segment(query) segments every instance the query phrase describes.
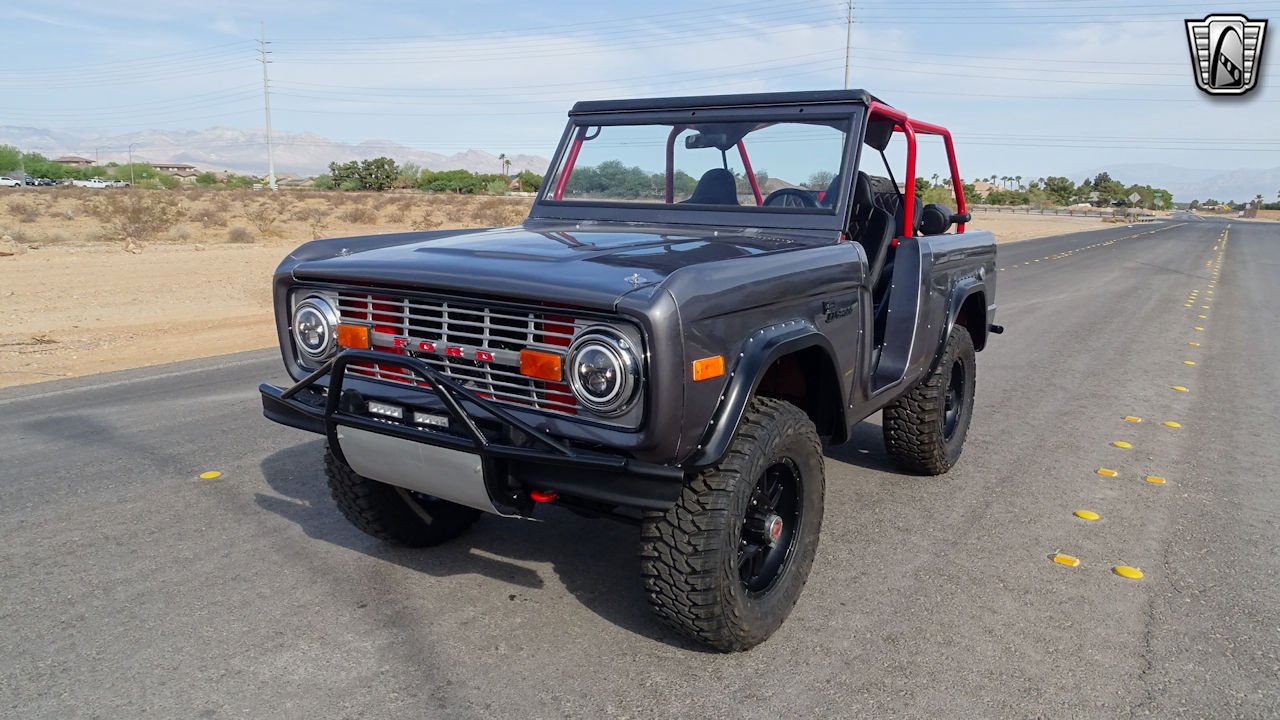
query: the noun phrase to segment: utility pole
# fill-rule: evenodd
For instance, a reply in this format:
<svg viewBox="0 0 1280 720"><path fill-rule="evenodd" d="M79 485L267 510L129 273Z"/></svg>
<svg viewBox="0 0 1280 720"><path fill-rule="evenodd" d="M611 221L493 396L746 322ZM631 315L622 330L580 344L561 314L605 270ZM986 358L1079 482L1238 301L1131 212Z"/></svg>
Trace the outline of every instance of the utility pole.
<svg viewBox="0 0 1280 720"><path fill-rule="evenodd" d="M134 175L133 150L137 143L132 143L128 146L130 173L130 187L132 188L136 183Z"/></svg>
<svg viewBox="0 0 1280 720"><path fill-rule="evenodd" d="M260 45L261 61L263 69L264 95L264 100L266 127L266 140L268 169L267 184L270 190L274 191L278 188L274 168L274 164L269 93L268 60L267 42L265 38L265 23L260 24L261 30Z"/></svg>
<svg viewBox="0 0 1280 720"><path fill-rule="evenodd" d="M852 33L854 4L854 0L847 0L847 21L846 44L846 50L844 72L844 89L850 89L850 69L852 42Z"/></svg>

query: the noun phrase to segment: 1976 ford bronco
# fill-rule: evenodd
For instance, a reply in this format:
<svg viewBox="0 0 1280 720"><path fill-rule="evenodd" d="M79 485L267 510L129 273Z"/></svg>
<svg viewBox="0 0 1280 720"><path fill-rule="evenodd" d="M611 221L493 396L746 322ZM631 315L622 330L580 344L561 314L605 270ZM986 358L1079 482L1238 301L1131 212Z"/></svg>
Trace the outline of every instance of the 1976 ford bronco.
<svg viewBox="0 0 1280 720"><path fill-rule="evenodd" d="M991 233L965 230L965 199L950 137L945 128L913 120L862 90L578 102L528 218L520 227L394 234L313 241L289 254L274 276L274 305L283 360L296 385L260 387L266 418L326 436L327 482L339 510L360 530L391 543L425 547L459 536L483 513L527 518L544 502L584 514L629 520L641 526L641 576L654 612L682 633L724 652L748 649L770 637L795 605L814 560L825 504L823 442L843 443L855 424L882 409L886 451L905 471L939 475L956 463L971 422L976 356L993 326L996 252ZM916 191L917 136L942 136L957 210L921 203ZM905 144L905 168L897 179L885 150L893 139Z"/></svg>

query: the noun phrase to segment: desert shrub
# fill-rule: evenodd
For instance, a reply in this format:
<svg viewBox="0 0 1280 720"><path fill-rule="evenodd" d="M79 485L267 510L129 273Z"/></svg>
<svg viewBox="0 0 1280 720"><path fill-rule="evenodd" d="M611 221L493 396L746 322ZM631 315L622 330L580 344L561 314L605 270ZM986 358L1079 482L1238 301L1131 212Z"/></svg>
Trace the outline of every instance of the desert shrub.
<svg viewBox="0 0 1280 720"><path fill-rule="evenodd" d="M75 220L76 216L75 212L70 208L66 208L59 210L51 210L49 213L49 217L53 219L69 220Z"/></svg>
<svg viewBox="0 0 1280 720"><path fill-rule="evenodd" d="M191 233L189 229L183 226L175 226L168 232L168 239L173 242L185 242L191 239Z"/></svg>
<svg viewBox="0 0 1280 720"><path fill-rule="evenodd" d="M210 229L218 227L225 227L227 220L225 214L212 209L208 209L199 212L195 215L195 219L199 221L202 227L206 229Z"/></svg>
<svg viewBox="0 0 1280 720"><path fill-rule="evenodd" d="M376 224L378 218L378 214L374 209L361 205L353 205L337 215L343 221L354 224Z"/></svg>
<svg viewBox="0 0 1280 720"><path fill-rule="evenodd" d="M437 210L427 209L410 223L411 228L418 231L439 229L445 225L447 219L444 213Z"/></svg>
<svg viewBox="0 0 1280 720"><path fill-rule="evenodd" d="M184 215L176 199L166 193L131 190L111 192L103 201L103 209L107 226L116 239L133 239L136 243L141 244L174 226Z"/></svg>
<svg viewBox="0 0 1280 720"><path fill-rule="evenodd" d="M264 203L246 208L242 215L264 238L271 236L275 232L273 227L279 218L279 210L270 203Z"/></svg>
<svg viewBox="0 0 1280 720"><path fill-rule="evenodd" d="M242 226L235 226L228 230L227 238L229 243L248 244L255 242L255 237L253 231Z"/></svg>
<svg viewBox="0 0 1280 720"><path fill-rule="evenodd" d="M31 223L38 219L38 211L36 205L32 202L26 199L11 199L8 204L8 213L22 223Z"/></svg>
<svg viewBox="0 0 1280 720"><path fill-rule="evenodd" d="M27 245L36 241L30 232L20 227L12 227L10 228L0 227L0 238L7 236L19 245Z"/></svg>
<svg viewBox="0 0 1280 720"><path fill-rule="evenodd" d="M391 213L386 218L389 223L396 224L400 224L404 222L406 218L406 213L402 210L396 209L391 211Z"/></svg>
<svg viewBox="0 0 1280 720"><path fill-rule="evenodd" d="M294 214L294 218L307 223L312 235L312 239L318 239L323 236L323 232L328 229L329 209L324 207L315 208L311 207L304 207Z"/></svg>

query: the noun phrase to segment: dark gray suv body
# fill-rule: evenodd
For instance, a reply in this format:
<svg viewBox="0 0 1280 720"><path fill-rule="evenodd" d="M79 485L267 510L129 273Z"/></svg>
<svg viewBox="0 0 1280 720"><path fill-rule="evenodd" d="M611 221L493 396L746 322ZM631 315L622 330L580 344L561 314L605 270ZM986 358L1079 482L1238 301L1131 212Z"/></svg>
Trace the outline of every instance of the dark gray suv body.
<svg viewBox="0 0 1280 720"><path fill-rule="evenodd" d="M940 127L914 121L861 90L578 103L529 218L519 227L328 239L305 244L285 258L274 279L275 308L284 363L298 385L261 388L267 418L328 436L331 486L344 513L363 529L394 542L425 545L448 538L396 529L407 504L417 517L458 516L459 533L477 510L526 516L541 502L646 523L646 581L659 616L720 649L744 649L764 639L782 620L804 581L820 521L821 468L808 469L810 450L779 450L757 475L741 480L745 511L724 530L737 552L741 589L723 589L724 602L760 605L756 626L743 627L721 617L709 626L695 608L672 601L682 583L662 571L661 545L682 501L728 490L699 484L728 471L736 443L752 453L747 424L776 429L781 449L794 434L839 443L866 417L885 407L886 445L905 468L927 473L943 472L957 460L970 419L974 387L973 352L985 347L995 311L995 244L990 232L963 231L964 205L949 135ZM957 213L940 205L922 207L915 194L916 135L943 135L953 173ZM827 163L808 185L773 181L752 170L746 146L759 137L760 154L794 174ZM903 185L864 170L896 135L908 144ZM665 140L665 172L649 173L624 161L660 147ZM680 137L680 158L711 159L698 181L674 166ZM768 514L748 509L772 499ZM370 515L363 505L389 503ZM609 157L589 167L583 157ZM797 143L781 153L771 144Z"/></svg>

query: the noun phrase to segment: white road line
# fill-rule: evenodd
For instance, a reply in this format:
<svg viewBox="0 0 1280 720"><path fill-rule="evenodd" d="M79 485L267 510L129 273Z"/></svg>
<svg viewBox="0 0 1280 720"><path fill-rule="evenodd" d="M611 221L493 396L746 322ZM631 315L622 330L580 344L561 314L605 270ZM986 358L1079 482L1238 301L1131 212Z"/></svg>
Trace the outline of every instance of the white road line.
<svg viewBox="0 0 1280 720"><path fill-rule="evenodd" d="M17 402L42 399L91 390L99 390L159 380L187 375L243 366L263 362L260 358L225 362L215 365L168 372L159 374L86 385L78 387L55 390L47 392L4 399L0 399L0 406L6 405Z"/></svg>

